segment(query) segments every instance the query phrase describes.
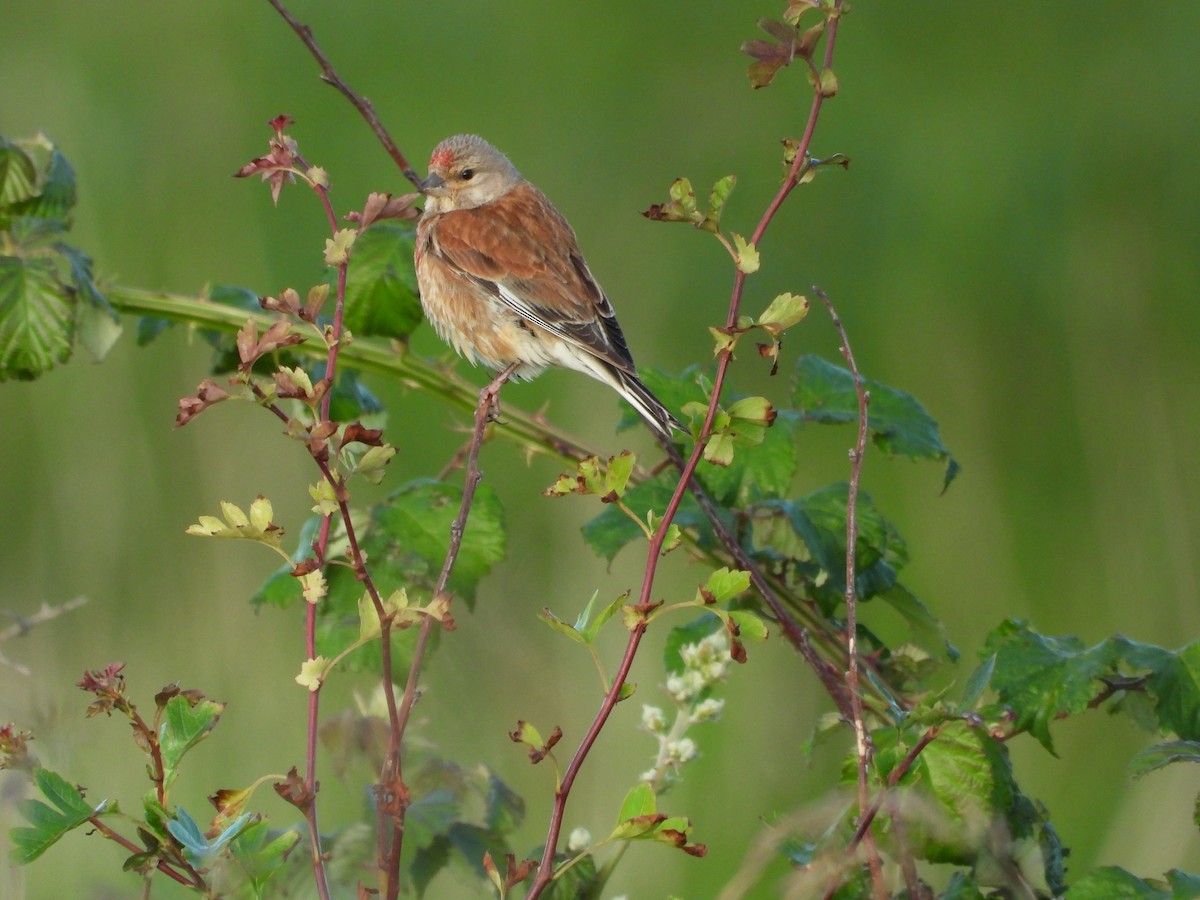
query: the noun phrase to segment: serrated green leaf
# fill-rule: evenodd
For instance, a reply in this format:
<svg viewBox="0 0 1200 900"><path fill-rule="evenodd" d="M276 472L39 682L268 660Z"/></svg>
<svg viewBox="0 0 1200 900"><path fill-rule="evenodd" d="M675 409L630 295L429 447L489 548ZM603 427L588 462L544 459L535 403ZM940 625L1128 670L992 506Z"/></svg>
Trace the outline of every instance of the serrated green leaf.
<svg viewBox="0 0 1200 900"><path fill-rule="evenodd" d="M230 844L231 851L238 861L240 867L251 884L261 889L274 873L282 867L288 855L302 837L296 830L289 830L272 837L272 831L267 821L258 820L245 827Z"/></svg>
<svg viewBox="0 0 1200 900"><path fill-rule="evenodd" d="M449 543L450 525L457 515L462 492L461 487L435 481L418 481L405 486L391 496L386 504L376 509L372 529L377 538L372 543L397 551L415 563L419 561L431 576L440 571ZM469 606L473 606L475 589L479 581L505 554L505 533L502 507L495 491L488 484L481 484L475 495L455 566L448 582L449 589L464 598ZM376 559L376 554L369 554L369 558Z"/></svg>
<svg viewBox="0 0 1200 900"><path fill-rule="evenodd" d="M34 798L21 801L18 807L23 817L33 826L10 829L9 836L13 846L9 857L15 864L26 864L36 859L68 832L87 822L89 818L117 811L115 806L105 801L93 806L86 801L79 790L56 773L46 769L38 769L34 776L34 783L40 793L54 805L50 806Z"/></svg>
<svg viewBox="0 0 1200 900"><path fill-rule="evenodd" d="M75 298L59 282L53 264L45 258L23 259L18 257L0 256L0 383L10 379L31 380L70 358L75 331Z"/></svg>
<svg viewBox="0 0 1200 900"><path fill-rule="evenodd" d="M868 410L868 423L874 443L888 455L897 455L917 460L935 460L946 463L944 487L949 485L959 471L959 466L942 442L937 423L911 394L890 387L872 379L864 378L862 383L872 396ZM855 423L858 418L858 399L852 374L846 369L813 355L804 355L797 360L793 390L793 403L807 420L823 424Z"/></svg>
<svg viewBox="0 0 1200 900"><path fill-rule="evenodd" d="M959 720L945 723L936 739L927 745L901 779L901 784L918 793L932 807L923 814L906 822L906 839L915 855L928 861L966 865L976 861L980 847L984 846L997 821L1011 818L1018 794L1003 746L989 737L984 731L972 728ZM905 757L919 730L902 737L890 729L876 735L877 761L881 774L886 776ZM844 777L853 777L856 767L851 756L844 765Z"/></svg>
<svg viewBox="0 0 1200 900"><path fill-rule="evenodd" d="M755 505L755 544L762 551L792 556L813 582L814 593L828 614L842 601L845 592L847 484L829 485L796 500L769 500ZM869 599L891 589L897 582L897 573L908 561L907 545L893 527L878 511L869 495L860 491L857 500L858 539L856 545L856 590L860 599ZM772 514L784 518L791 529L790 533L773 527ZM791 543L793 536L801 540L798 548Z"/></svg>
<svg viewBox="0 0 1200 900"><path fill-rule="evenodd" d="M360 336L378 336L400 340L409 337L423 319L418 295L413 264L414 237L412 228L394 221L382 221L376 223L358 236L348 271L344 320L346 327L354 334ZM333 288L336 284L331 277L330 284Z"/></svg>
<svg viewBox="0 0 1200 900"><path fill-rule="evenodd" d="M740 234L732 233L731 235L734 246L736 267L745 274L752 274L760 269L760 256L757 247L752 243L745 240Z"/></svg>
<svg viewBox="0 0 1200 900"><path fill-rule="evenodd" d="M226 705L206 698L192 704L184 695L177 695L167 700L159 736L164 772L164 785L169 786L174 779L183 756L209 733L216 724Z"/></svg>
<svg viewBox="0 0 1200 900"><path fill-rule="evenodd" d="M1162 730L1173 732L1184 740L1200 741L1200 641L1194 642L1176 652L1119 637L1114 640L1123 656L1130 665L1149 672L1146 689L1155 699L1154 708Z"/></svg>
<svg viewBox="0 0 1200 900"><path fill-rule="evenodd" d="M994 654L997 659L990 683L1000 702L1010 707L1015 717L1014 726L1028 729L1050 752L1054 752L1049 726L1058 716L1082 712L1100 688L1097 678L1113 672L1120 655L1117 645L1110 639L1088 649L1075 637L1046 637L1032 630L1025 622L1008 619L989 634L981 654Z"/></svg>

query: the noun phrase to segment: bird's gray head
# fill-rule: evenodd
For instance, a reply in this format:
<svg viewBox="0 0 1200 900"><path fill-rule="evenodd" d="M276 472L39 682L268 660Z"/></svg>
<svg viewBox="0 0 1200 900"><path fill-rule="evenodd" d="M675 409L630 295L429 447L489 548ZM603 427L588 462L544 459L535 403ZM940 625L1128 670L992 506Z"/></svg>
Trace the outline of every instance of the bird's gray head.
<svg viewBox="0 0 1200 900"><path fill-rule="evenodd" d="M420 189L426 197L425 213L438 213L461 209L470 209L498 199L522 182L522 177L506 156L482 138L468 133L444 139L433 151L430 158L428 176L421 182Z"/></svg>

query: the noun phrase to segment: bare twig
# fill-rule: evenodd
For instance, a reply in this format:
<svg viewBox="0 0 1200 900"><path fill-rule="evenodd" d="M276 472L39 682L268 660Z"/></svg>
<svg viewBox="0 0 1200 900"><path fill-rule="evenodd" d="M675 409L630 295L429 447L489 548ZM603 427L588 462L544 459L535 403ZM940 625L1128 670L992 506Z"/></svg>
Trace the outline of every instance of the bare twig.
<svg viewBox="0 0 1200 900"><path fill-rule="evenodd" d="M309 27L299 22L279 0L268 0L301 40L322 68L321 79L334 87L348 99L364 119L407 179L415 186L419 186L420 178L394 142L380 121L370 100L357 94L343 81L316 42Z"/></svg>
<svg viewBox="0 0 1200 900"><path fill-rule="evenodd" d="M858 536L857 503L869 424L868 410L870 395L865 389L843 324L827 294L820 287L814 286L813 291L826 307L841 341L840 350L847 363L854 381L858 405L858 422L855 446L850 452L851 470L847 496L845 581L847 680L856 753L858 800L860 816L864 814L870 801L869 769L872 755L872 749L864 720L860 681L857 629L856 548ZM888 893L873 835L868 831L866 841L869 865L877 898L884 900Z"/></svg>
<svg viewBox="0 0 1200 900"><path fill-rule="evenodd" d="M0 631L0 644L24 635L37 626L78 608L87 602L87 597L79 596L55 606L43 603L39 610L28 616L20 616L9 611L4 612L16 620L14 624ZM12 661L0 652L0 665L5 665L22 675L28 676L32 674L31 670L22 664Z"/></svg>

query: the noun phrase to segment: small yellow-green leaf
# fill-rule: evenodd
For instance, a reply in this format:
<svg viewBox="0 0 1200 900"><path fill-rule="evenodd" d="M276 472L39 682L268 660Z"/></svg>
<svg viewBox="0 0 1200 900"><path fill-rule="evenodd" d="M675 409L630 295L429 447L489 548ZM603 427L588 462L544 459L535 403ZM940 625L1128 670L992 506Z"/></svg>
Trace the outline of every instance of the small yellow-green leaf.
<svg viewBox="0 0 1200 900"><path fill-rule="evenodd" d="M745 640L763 641L769 637L769 631L765 623L754 613L747 610L729 610L729 616L737 626L739 630L739 637Z"/></svg>
<svg viewBox="0 0 1200 900"><path fill-rule="evenodd" d="M245 528L249 527L250 521L246 514L241 508L230 502L226 501L221 501L220 506L221 506L222 514L228 524L236 529Z"/></svg>
<svg viewBox="0 0 1200 900"><path fill-rule="evenodd" d="M727 466L732 462L734 455L734 436L728 432L720 432L712 435L703 452L703 458L714 465Z"/></svg>
<svg viewBox="0 0 1200 900"><path fill-rule="evenodd" d="M826 98L834 97L838 91L839 87L838 79L832 69L827 68L822 70L820 78L820 83L821 95Z"/></svg>
<svg viewBox="0 0 1200 900"><path fill-rule="evenodd" d="M322 167L316 166L311 166L305 173L306 178L315 186L325 188L329 187L330 181L327 170Z"/></svg>
<svg viewBox="0 0 1200 900"><path fill-rule="evenodd" d="M360 624L359 641L365 643L381 635L381 621L376 607L369 592L364 592L360 597L357 604Z"/></svg>
<svg viewBox="0 0 1200 900"><path fill-rule="evenodd" d="M327 265L334 267L348 263L350 250L354 243L358 233L355 229L341 229L331 238L327 239L325 243L324 260Z"/></svg>
<svg viewBox="0 0 1200 900"><path fill-rule="evenodd" d="M316 514L323 516L332 515L339 511L339 506L334 489L328 480L323 479L317 483L309 486L308 491L316 503L312 510Z"/></svg>
<svg viewBox="0 0 1200 900"><path fill-rule="evenodd" d="M619 497L624 493L627 484L636 463L636 455L627 450L609 459L604 481L605 493L612 493Z"/></svg>
<svg viewBox="0 0 1200 900"><path fill-rule="evenodd" d="M805 318L809 310L809 302L804 296L788 293L782 293L775 297L756 323L765 329L775 337Z"/></svg>
<svg viewBox="0 0 1200 900"><path fill-rule="evenodd" d="M760 268L760 260L759 253L755 245L746 241L742 236L736 233L731 234L735 248L735 263L738 269L747 274L752 274Z"/></svg>
<svg viewBox="0 0 1200 900"><path fill-rule="evenodd" d="M773 420L774 416L770 402L765 397L744 397L734 402L727 411L731 419L736 419L766 426Z"/></svg>
<svg viewBox="0 0 1200 900"><path fill-rule="evenodd" d="M544 622L553 630L581 644L587 644L588 640L573 626L554 615L548 608L544 608L542 612L538 614L538 618Z"/></svg>
<svg viewBox="0 0 1200 900"><path fill-rule="evenodd" d="M327 583L323 573L319 568L303 575L299 579L304 600L312 605L321 601L327 594Z"/></svg>
<svg viewBox="0 0 1200 900"><path fill-rule="evenodd" d="M303 662L300 674L295 677L296 683L307 688L311 693L319 690L325 674L328 660L322 656L318 656Z"/></svg>
<svg viewBox="0 0 1200 900"><path fill-rule="evenodd" d="M271 502L263 496L259 496L251 503L249 515L250 524L259 532L265 532L272 525L273 509Z"/></svg>
<svg viewBox="0 0 1200 900"><path fill-rule="evenodd" d="M732 352L736 346L740 335L739 333L731 333L724 328L710 327L709 330L714 340L714 356L718 355L722 352L727 351Z"/></svg>
<svg viewBox="0 0 1200 900"><path fill-rule="evenodd" d="M386 443L381 445L369 447L359 460L355 468L355 473L361 475L373 484L378 484L383 480L388 463L396 453L395 447Z"/></svg>

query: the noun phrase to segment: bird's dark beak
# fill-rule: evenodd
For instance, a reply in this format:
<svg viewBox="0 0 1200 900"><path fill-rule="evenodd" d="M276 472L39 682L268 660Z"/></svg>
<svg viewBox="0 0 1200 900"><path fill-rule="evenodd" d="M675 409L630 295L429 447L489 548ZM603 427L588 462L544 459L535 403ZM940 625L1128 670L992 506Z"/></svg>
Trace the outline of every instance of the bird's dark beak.
<svg viewBox="0 0 1200 900"><path fill-rule="evenodd" d="M429 195L437 195L443 193L442 189L445 185L445 181L443 177L436 173L431 172L418 186L422 194Z"/></svg>

